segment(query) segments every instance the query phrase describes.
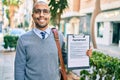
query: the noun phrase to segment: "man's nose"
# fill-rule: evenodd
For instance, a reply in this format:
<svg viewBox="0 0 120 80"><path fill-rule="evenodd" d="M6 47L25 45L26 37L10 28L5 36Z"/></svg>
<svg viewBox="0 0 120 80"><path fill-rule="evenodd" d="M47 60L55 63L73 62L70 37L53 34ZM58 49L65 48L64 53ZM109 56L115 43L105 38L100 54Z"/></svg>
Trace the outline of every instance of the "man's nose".
<svg viewBox="0 0 120 80"><path fill-rule="evenodd" d="M44 16L44 14L42 10L39 14L40 16Z"/></svg>

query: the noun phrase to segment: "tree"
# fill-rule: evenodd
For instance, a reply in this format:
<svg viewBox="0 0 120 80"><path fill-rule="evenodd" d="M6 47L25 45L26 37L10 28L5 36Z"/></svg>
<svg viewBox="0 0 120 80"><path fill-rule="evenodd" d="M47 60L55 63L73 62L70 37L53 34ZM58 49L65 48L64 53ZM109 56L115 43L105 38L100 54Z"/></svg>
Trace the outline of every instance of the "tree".
<svg viewBox="0 0 120 80"><path fill-rule="evenodd" d="M91 22L90 26L91 30L91 34L93 46L94 48L98 48L97 47L95 36L95 30L94 32L95 27L95 25L94 27L96 17L101 11L100 4L100 0L96 0L95 5L95 6L91 19L91 20L90 24Z"/></svg>
<svg viewBox="0 0 120 80"><path fill-rule="evenodd" d="M9 21L9 26L12 28L14 28L14 24L13 21L14 15L16 8L19 8L20 2L19 0L2 0L3 5L7 6L9 8L6 10L7 14L6 12L7 16L7 17Z"/></svg>
<svg viewBox="0 0 120 80"><path fill-rule="evenodd" d="M57 25L59 29L60 24L61 16L65 8L66 9L68 7L68 3L67 0L50 0L49 7L50 5L51 16L51 20L53 24L53 25Z"/></svg>
<svg viewBox="0 0 120 80"><path fill-rule="evenodd" d="M38 0L33 0L33 6L37 1Z"/></svg>

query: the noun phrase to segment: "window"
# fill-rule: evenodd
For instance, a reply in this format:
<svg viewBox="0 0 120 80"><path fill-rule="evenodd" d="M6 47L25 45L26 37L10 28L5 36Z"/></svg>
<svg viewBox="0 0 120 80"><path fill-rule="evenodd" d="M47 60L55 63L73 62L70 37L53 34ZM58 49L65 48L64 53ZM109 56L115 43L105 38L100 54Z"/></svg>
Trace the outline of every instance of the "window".
<svg viewBox="0 0 120 80"><path fill-rule="evenodd" d="M103 38L104 25L104 23L102 22L98 22L97 25L97 37Z"/></svg>

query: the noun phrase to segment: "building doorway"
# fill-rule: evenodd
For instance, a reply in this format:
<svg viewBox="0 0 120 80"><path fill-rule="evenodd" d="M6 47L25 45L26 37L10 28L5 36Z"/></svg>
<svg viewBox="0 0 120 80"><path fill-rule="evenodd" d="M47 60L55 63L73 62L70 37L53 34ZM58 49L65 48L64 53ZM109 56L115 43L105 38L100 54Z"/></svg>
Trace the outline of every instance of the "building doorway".
<svg viewBox="0 0 120 80"><path fill-rule="evenodd" d="M113 35L112 42L113 44L117 44L118 45L119 44L120 36L120 23L113 22Z"/></svg>

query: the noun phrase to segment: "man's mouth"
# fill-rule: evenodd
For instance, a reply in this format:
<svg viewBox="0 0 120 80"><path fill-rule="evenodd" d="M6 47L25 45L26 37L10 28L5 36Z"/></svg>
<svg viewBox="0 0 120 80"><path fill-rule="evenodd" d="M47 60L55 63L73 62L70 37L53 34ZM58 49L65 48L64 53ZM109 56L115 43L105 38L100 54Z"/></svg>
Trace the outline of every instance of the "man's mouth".
<svg viewBox="0 0 120 80"><path fill-rule="evenodd" d="M46 20L37 18L38 21L40 22L44 22Z"/></svg>
<svg viewBox="0 0 120 80"><path fill-rule="evenodd" d="M39 22L44 22L46 20L39 20Z"/></svg>
<svg viewBox="0 0 120 80"><path fill-rule="evenodd" d="M40 19L40 20L38 21L42 23L46 21L44 19Z"/></svg>

